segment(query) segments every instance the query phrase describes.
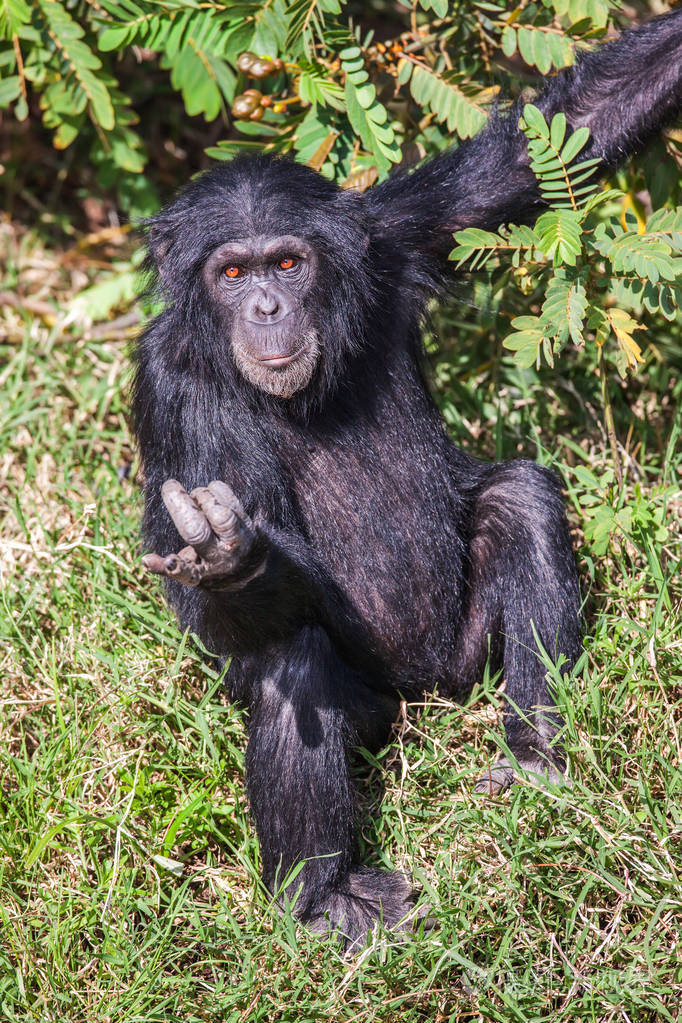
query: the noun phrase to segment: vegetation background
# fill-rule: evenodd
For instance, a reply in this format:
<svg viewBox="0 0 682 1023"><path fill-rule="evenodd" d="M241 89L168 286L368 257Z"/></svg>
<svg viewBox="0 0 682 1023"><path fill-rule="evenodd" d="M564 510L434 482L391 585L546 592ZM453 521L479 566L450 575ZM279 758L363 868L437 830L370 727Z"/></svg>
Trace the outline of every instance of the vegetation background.
<svg viewBox="0 0 682 1023"><path fill-rule="evenodd" d="M541 791L526 783L490 801L473 797L470 783L495 756L502 736L501 698L487 677L465 708L435 698L409 710L381 758L360 757L362 838L368 856L411 871L435 922L433 930L399 939L378 933L360 956L350 960L278 914L258 880L258 852L243 793L243 726L210 663L169 618L157 587L139 568L139 472L126 426L127 344L148 311L136 300L139 244L130 228L198 170L243 148L291 154L347 187L359 188L477 132L490 112L573 60L578 49L667 8L664 3L561 0L511 3L435 0L267 0L263 3L172 0L0 0L0 155L3 213L0 225L0 868L0 1015L9 1022L228 1021L678 1020L682 995L681 715L682 693L680 422L682 347L679 316L681 135L673 130L609 182L582 195L576 143L526 118L541 150L554 144L562 186L552 199L554 217L542 230L453 239L462 268L448 309L434 311L425 336L435 394L456 442L489 459L530 455L563 475L586 594L587 637L575 681L553 672L566 724L572 786ZM557 225L574 225L560 248Z"/></svg>

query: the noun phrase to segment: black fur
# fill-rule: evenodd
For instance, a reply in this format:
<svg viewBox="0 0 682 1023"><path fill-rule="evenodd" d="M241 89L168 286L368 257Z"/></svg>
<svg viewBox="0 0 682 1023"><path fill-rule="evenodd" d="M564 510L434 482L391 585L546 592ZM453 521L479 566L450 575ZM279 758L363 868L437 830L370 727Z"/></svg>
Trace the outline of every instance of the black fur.
<svg viewBox="0 0 682 1023"><path fill-rule="evenodd" d="M559 485L552 473L524 460L494 465L477 462L451 444L422 377L420 327L425 300L443 285L452 230L469 225L488 227L537 216L541 203L515 112L496 119L476 138L409 174L399 174L362 196L340 190L303 166L259 157L219 166L196 181L152 222L149 246L167 305L138 342L133 411L145 474L144 535L150 548L166 556L183 544L160 499L161 485L173 477L188 489L224 479L240 499L267 556L263 571L239 589L216 591L168 582L168 594L183 626L193 629L216 655L233 657L228 675L231 694L250 708L246 782L261 844L265 880L273 890L300 859L309 859L290 891L302 885L295 911L315 929L339 928L348 941L360 939L377 918L396 926L410 907L410 889L405 877L360 866L355 855L349 752L358 742L375 749L388 739L401 694L409 699L435 687L446 697L465 698L491 656L493 670L503 667L509 704L507 743L522 767L555 774L563 769L562 754L553 741L560 720L552 705L533 629L549 654L573 664L580 648L578 584ZM240 375L201 271L212 251L227 240L287 232L307 239L319 256L319 272L307 306L318 331L321 353L315 376L305 389L287 399L261 393ZM608 167L644 143L681 108L682 14L659 19L586 57L548 83L538 102L548 116L563 109L572 128L587 124L593 133L585 157L598 155ZM502 762L482 784L498 791L510 782L512 769Z"/></svg>

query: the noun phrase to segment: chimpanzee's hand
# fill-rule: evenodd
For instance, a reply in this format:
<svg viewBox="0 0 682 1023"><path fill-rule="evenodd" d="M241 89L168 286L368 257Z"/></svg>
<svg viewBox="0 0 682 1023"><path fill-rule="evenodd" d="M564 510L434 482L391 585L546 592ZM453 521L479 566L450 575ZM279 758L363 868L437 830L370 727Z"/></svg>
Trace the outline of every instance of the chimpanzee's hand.
<svg viewBox="0 0 682 1023"><path fill-rule="evenodd" d="M144 566L151 571L192 587L201 586L215 590L234 588L244 585L262 571L265 563L266 551L263 539L244 511L240 502L228 485L220 481L212 481L208 487L195 488L189 495L178 481L170 479L164 484L160 493L179 534L189 544L177 553L164 557L154 553L146 555L143 559Z"/></svg>

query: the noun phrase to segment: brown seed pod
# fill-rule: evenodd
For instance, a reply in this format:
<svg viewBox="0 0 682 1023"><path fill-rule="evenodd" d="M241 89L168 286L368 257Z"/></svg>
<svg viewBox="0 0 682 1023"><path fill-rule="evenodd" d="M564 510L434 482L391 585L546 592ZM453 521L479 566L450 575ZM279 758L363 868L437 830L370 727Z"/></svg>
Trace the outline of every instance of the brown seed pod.
<svg viewBox="0 0 682 1023"><path fill-rule="evenodd" d="M235 118L244 119L249 118L253 112L260 104L260 92L256 97L248 95L245 93L235 98L232 107L232 113ZM249 90L252 92L256 90Z"/></svg>
<svg viewBox="0 0 682 1023"><path fill-rule="evenodd" d="M241 94L245 98L252 99L255 101L255 105L259 105L261 102L263 97L261 92L256 89L247 89Z"/></svg>
<svg viewBox="0 0 682 1023"><path fill-rule="evenodd" d="M253 62L257 60L256 55L248 51L244 51L239 57L237 61L237 66L240 71L248 75Z"/></svg>
<svg viewBox="0 0 682 1023"><path fill-rule="evenodd" d="M265 112L264 108L261 106L257 106L251 114L249 119L252 121L259 121L262 119Z"/></svg>
<svg viewBox="0 0 682 1023"><path fill-rule="evenodd" d="M252 62L248 73L252 77L258 79L262 79L273 73L275 68L274 62L266 58L256 59Z"/></svg>

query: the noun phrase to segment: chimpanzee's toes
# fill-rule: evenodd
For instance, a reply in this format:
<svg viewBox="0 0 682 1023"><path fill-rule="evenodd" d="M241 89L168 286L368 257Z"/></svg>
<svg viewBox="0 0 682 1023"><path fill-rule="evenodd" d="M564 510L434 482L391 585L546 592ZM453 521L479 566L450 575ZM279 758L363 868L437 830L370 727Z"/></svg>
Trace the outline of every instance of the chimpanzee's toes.
<svg viewBox="0 0 682 1023"><path fill-rule="evenodd" d="M478 779L474 787L474 792L489 795L495 795L502 792L512 785L515 781L515 774L513 768L509 765L507 760L504 759L489 767L487 772Z"/></svg>
<svg viewBox="0 0 682 1023"><path fill-rule="evenodd" d="M563 780L563 776L559 766L553 763L547 758L535 752L516 757L519 767L518 774L514 769L507 758L503 758L491 766L486 773L479 778L474 787L474 792L489 795L496 795L504 791L512 785L523 779L542 786L548 782L556 784Z"/></svg>
<svg viewBox="0 0 682 1023"><path fill-rule="evenodd" d="M387 930L406 930L420 923L427 911L416 910L414 892L409 880L402 873L385 871L367 867L357 867L304 917L307 926L316 933L334 933L345 949L359 950L365 942L369 933L380 920ZM430 919L425 925L432 926Z"/></svg>

